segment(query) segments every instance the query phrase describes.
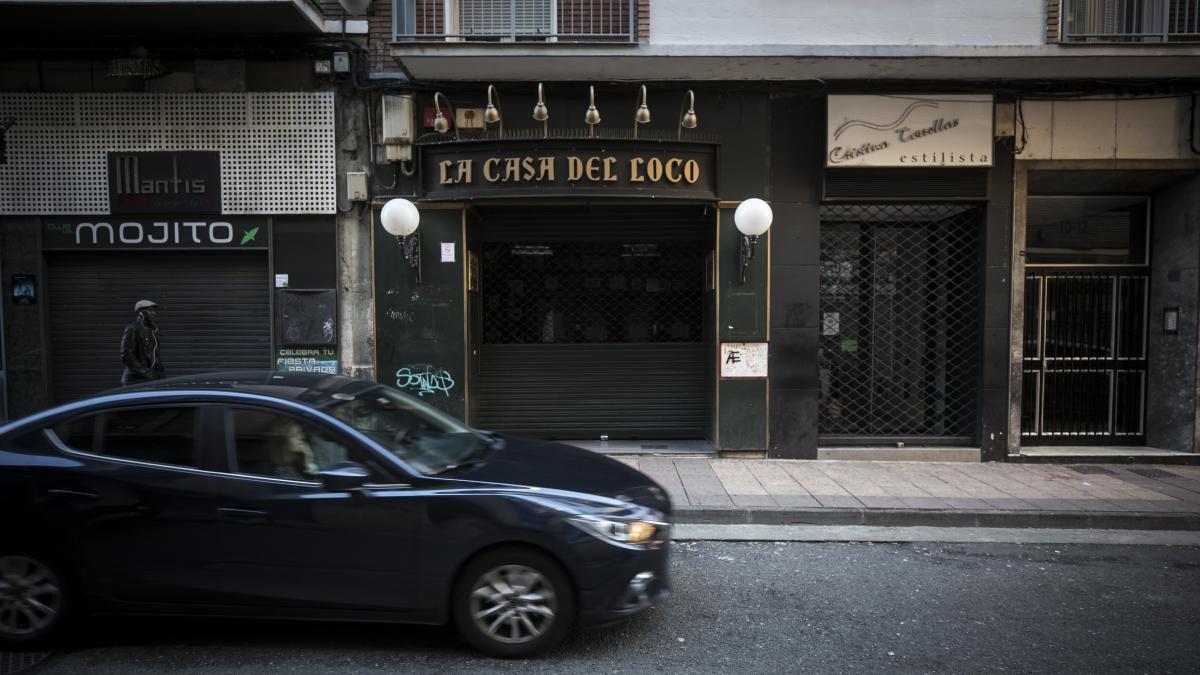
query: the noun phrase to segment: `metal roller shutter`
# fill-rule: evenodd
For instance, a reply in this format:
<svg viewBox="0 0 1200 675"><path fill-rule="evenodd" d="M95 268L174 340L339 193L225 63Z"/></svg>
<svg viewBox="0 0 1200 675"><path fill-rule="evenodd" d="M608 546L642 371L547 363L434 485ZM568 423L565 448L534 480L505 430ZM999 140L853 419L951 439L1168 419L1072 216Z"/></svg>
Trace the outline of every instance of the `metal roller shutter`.
<svg viewBox="0 0 1200 675"><path fill-rule="evenodd" d="M271 367L271 319L267 253L258 251L168 252L131 252L54 253L48 256L49 334L53 398L57 402L76 400L119 385L122 368L119 346L123 328L133 317L133 304L141 298L152 299L164 308L159 314L161 355L168 377L208 371Z"/></svg>

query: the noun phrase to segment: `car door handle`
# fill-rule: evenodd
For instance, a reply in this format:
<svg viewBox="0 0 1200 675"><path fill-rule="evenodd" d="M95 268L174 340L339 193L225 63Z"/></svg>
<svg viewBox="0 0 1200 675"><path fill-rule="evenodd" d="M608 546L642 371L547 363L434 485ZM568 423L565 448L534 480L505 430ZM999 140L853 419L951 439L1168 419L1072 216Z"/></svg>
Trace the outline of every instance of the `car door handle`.
<svg viewBox="0 0 1200 675"><path fill-rule="evenodd" d="M267 512L258 510L224 507L217 509L217 513L223 518L237 522L247 523L264 522L268 522L269 520Z"/></svg>
<svg viewBox="0 0 1200 675"><path fill-rule="evenodd" d="M95 500L99 499L99 495L91 492L77 490L59 489L51 489L47 491L47 496L55 498L68 499L72 499Z"/></svg>

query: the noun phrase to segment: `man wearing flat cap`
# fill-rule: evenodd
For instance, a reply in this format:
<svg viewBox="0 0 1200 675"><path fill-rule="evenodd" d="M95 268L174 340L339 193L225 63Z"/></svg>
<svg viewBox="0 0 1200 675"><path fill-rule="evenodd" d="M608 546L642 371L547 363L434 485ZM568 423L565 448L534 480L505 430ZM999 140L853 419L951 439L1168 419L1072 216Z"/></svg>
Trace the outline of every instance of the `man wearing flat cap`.
<svg viewBox="0 0 1200 675"><path fill-rule="evenodd" d="M121 357L124 369L121 381L126 386L163 378L164 370L159 354L158 328L154 320L159 306L155 302L148 300L140 300L134 305L135 319L125 327L121 343Z"/></svg>

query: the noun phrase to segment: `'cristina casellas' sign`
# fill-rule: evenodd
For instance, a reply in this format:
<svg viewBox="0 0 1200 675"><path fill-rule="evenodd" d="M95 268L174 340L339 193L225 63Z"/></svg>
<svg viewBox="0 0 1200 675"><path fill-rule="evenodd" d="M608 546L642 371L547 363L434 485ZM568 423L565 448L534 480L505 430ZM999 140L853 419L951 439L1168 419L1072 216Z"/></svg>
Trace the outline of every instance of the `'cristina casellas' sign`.
<svg viewBox="0 0 1200 675"><path fill-rule="evenodd" d="M170 151L166 152L108 152L110 211L115 214L174 213L221 213L220 153L212 151Z"/></svg>
<svg viewBox="0 0 1200 675"><path fill-rule="evenodd" d="M544 195L592 195L678 197L712 199L716 196L715 173L716 147L708 144L623 141L542 140L535 143L495 142L467 142L422 146L422 184L425 196L431 199Z"/></svg>
<svg viewBox="0 0 1200 675"><path fill-rule="evenodd" d="M215 249L222 248L267 249L269 240L265 217L245 217L220 216L210 219L194 216L157 216L149 218L98 216L77 216L68 218L47 218L43 220L42 247L47 250L114 249Z"/></svg>
<svg viewBox="0 0 1200 675"><path fill-rule="evenodd" d="M827 167L985 167L993 164L994 109L993 98L989 95L921 96L833 95L828 96Z"/></svg>

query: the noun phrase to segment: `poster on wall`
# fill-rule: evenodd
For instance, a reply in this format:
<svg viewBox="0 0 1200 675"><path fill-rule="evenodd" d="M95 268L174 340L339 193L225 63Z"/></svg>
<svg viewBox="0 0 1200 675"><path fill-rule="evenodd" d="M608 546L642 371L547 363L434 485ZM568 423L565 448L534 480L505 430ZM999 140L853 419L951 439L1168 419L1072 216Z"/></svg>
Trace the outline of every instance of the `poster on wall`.
<svg viewBox="0 0 1200 675"><path fill-rule="evenodd" d="M721 367L720 378L768 378L768 343L740 343L721 343Z"/></svg>
<svg viewBox="0 0 1200 675"><path fill-rule="evenodd" d="M31 274L13 274L11 277L11 299L13 304L17 304L32 305L37 303L36 282L36 276Z"/></svg>
<svg viewBox="0 0 1200 675"><path fill-rule="evenodd" d="M338 352L335 348L325 348L280 348L276 350L275 359L275 370L282 372L301 372L339 374Z"/></svg>
<svg viewBox="0 0 1200 675"><path fill-rule="evenodd" d="M826 167L989 167L993 165L994 104L992 95L830 95L828 101Z"/></svg>

